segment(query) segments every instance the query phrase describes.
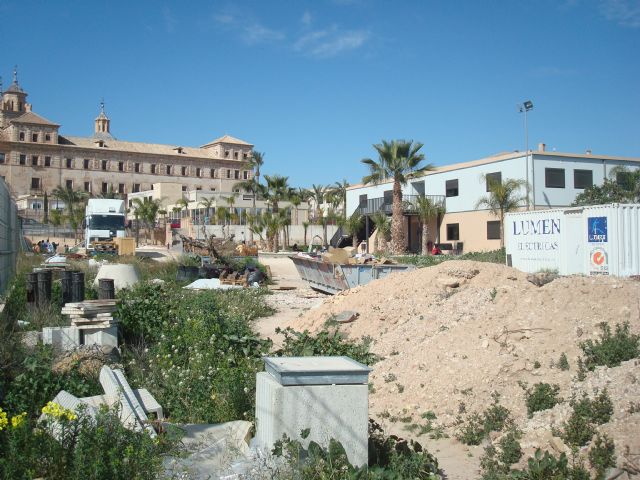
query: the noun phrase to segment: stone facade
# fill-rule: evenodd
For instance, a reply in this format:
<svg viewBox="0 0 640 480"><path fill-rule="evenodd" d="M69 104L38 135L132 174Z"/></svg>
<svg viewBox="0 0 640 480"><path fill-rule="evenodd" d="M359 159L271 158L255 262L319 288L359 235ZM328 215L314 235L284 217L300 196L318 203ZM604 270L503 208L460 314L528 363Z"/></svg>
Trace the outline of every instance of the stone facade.
<svg viewBox="0 0 640 480"><path fill-rule="evenodd" d="M110 132L110 121L104 111L104 104L95 122L94 136L90 137L76 137L59 134L59 125L34 113L26 100L27 94L20 86L14 71L14 80L7 90L1 93L0 116L0 177L4 178L15 198L39 199L59 186L86 191L95 196L112 191L123 195L151 189L153 184L164 182L180 182L183 191L200 190L231 192L237 182L251 178L252 172L246 162L251 157L253 145L230 136L226 135L199 147L190 147L121 141L114 138Z"/></svg>

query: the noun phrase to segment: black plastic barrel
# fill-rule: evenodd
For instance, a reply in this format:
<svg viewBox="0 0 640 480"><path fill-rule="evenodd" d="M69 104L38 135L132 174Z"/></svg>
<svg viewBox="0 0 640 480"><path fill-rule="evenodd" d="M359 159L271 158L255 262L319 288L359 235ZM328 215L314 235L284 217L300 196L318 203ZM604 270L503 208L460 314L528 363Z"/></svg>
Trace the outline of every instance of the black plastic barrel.
<svg viewBox="0 0 640 480"><path fill-rule="evenodd" d="M84 273L82 272L72 272L71 293L71 302L82 302L85 298L85 294Z"/></svg>
<svg viewBox="0 0 640 480"><path fill-rule="evenodd" d="M65 270L61 272L61 287L62 303L65 304L71 302L71 293L72 275L73 271L69 270Z"/></svg>
<svg viewBox="0 0 640 480"><path fill-rule="evenodd" d="M38 285L37 277L37 273L33 272L34 273L26 273L26 279L27 303L37 303L37 283Z"/></svg>
<svg viewBox="0 0 640 480"><path fill-rule="evenodd" d="M37 303L39 306L43 306L51 302L52 282L52 274L51 270L42 270L37 272Z"/></svg>
<svg viewBox="0 0 640 480"><path fill-rule="evenodd" d="M98 280L99 285L98 292L98 299L115 299L115 294L114 279L102 278Z"/></svg>

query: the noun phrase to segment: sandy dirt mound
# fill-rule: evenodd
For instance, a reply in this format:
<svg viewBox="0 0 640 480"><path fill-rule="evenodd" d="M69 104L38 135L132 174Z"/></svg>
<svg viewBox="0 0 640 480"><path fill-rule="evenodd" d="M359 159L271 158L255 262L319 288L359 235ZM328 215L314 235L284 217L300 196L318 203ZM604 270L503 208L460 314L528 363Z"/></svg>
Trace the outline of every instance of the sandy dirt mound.
<svg viewBox="0 0 640 480"><path fill-rule="evenodd" d="M307 312L295 325L296 329L318 330L334 315L346 310L355 310L361 315L354 323L341 325L340 329L352 337L370 336L375 340L371 350L385 358L375 365L370 379L374 390L369 399L373 416L413 416L412 421L420 421L420 414L431 410L452 435L460 404L464 402L467 412L482 411L491 403L491 392L498 391L501 395L501 403L510 410L525 433L522 447L548 447L551 436L549 425L559 425L570 413L568 402L527 419L524 392L518 382L560 384L560 395L567 400L575 393L585 392L592 396L596 388L608 387L614 406L614 418L600 429L615 438L619 460L625 444L634 452L640 453L640 413L629 413L629 404L640 401L640 377L637 361L631 361L612 369L603 368L589 374L584 382L576 382L577 358L582 354L578 343L591 338L599 338L599 323L605 321L612 325L628 321L634 334L640 331L640 282L610 277L561 277L540 287L528 281L526 274L502 265L465 261L449 261L434 267L393 275L327 299L319 308ZM563 352L568 357L570 369L566 372L554 366Z"/></svg>

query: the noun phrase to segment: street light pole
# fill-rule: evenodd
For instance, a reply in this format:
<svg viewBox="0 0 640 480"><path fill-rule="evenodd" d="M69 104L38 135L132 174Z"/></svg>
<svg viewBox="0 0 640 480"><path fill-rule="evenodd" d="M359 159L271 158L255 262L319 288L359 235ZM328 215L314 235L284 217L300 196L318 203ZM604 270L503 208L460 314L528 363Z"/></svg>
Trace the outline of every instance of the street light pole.
<svg viewBox="0 0 640 480"><path fill-rule="evenodd" d="M527 112L533 109L533 104L529 99L518 106L519 112L524 114L525 138L526 172L526 200L527 210L530 210L530 196L529 173L529 158L528 137L528 133ZM532 168L532 182L535 182L534 172ZM533 156L532 158L532 166L533 168ZM533 193L535 199L535 190ZM534 210L535 208L535 200L534 203Z"/></svg>

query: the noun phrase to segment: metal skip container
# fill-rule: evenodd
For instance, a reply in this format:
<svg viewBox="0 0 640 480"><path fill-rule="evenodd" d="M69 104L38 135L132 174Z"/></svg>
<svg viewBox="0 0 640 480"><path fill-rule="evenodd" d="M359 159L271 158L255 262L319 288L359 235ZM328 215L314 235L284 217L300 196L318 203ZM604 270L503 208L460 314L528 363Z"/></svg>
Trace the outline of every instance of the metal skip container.
<svg viewBox="0 0 640 480"><path fill-rule="evenodd" d="M523 271L532 273L542 270L556 270L563 275L575 274L628 276L640 274L640 204L607 204L572 208L510 213L505 216L505 241L508 264Z"/></svg>

